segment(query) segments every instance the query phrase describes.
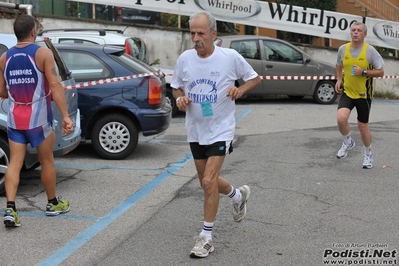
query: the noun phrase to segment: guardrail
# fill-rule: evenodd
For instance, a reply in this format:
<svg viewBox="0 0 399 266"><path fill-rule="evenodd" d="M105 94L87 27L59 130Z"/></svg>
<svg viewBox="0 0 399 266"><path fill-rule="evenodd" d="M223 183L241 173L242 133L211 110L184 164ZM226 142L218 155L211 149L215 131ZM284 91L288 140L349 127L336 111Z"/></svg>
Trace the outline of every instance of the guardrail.
<svg viewBox="0 0 399 266"><path fill-rule="evenodd" d="M349 2L358 4L366 8L365 13L366 11L366 17L368 12L371 12L375 14L378 18L396 22L399 21L399 9L397 6L386 0L355 0L353 1L347 1Z"/></svg>
<svg viewBox="0 0 399 266"><path fill-rule="evenodd" d="M26 9L28 15L32 16L32 10L33 6L28 4L16 4L12 3L0 2L0 7L8 8L13 9Z"/></svg>

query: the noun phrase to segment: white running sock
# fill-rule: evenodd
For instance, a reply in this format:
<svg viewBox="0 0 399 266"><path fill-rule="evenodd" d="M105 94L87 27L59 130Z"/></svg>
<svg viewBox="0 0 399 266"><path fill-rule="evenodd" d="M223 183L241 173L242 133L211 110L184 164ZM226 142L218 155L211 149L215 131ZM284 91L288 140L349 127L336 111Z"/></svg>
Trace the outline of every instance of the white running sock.
<svg viewBox="0 0 399 266"><path fill-rule="evenodd" d="M205 236L208 240L212 240L212 233L214 222L208 222L204 221L203 228L200 234L200 236Z"/></svg>
<svg viewBox="0 0 399 266"><path fill-rule="evenodd" d="M231 192L228 194L228 198L229 196L233 201L234 203L238 203L241 199L241 191L239 189L235 189L232 185L231 187L232 188Z"/></svg>
<svg viewBox="0 0 399 266"><path fill-rule="evenodd" d="M352 143L351 142L352 138L351 138L350 134L343 136L344 140L344 143L348 145Z"/></svg>
<svg viewBox="0 0 399 266"><path fill-rule="evenodd" d="M368 147L364 146L365 154L371 154L371 144L370 147Z"/></svg>

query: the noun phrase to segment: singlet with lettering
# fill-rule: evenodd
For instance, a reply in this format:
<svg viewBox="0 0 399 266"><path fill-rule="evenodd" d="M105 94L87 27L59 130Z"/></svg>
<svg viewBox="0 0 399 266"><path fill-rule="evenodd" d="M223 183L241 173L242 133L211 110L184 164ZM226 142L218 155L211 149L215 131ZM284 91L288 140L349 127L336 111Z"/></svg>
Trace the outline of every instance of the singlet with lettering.
<svg viewBox="0 0 399 266"><path fill-rule="evenodd" d="M351 44L352 43L348 43L345 50L343 60L342 60L344 72L344 93L349 97L353 99L372 99L373 97L374 85L373 78L366 76L352 76L352 66L356 65L363 69L368 70L373 69L373 67L368 60L366 53L368 45L367 43L363 43L360 54L356 57L352 57L350 50Z"/></svg>
<svg viewBox="0 0 399 266"><path fill-rule="evenodd" d="M19 130L26 130L35 128L51 122L53 119L53 113L51 105L50 87L46 78L43 72L39 70L36 64L35 57L36 52L40 47L35 44L31 44L21 48L13 47L8 50L6 54L6 61L4 75L8 91L9 102L8 119L8 127Z"/></svg>

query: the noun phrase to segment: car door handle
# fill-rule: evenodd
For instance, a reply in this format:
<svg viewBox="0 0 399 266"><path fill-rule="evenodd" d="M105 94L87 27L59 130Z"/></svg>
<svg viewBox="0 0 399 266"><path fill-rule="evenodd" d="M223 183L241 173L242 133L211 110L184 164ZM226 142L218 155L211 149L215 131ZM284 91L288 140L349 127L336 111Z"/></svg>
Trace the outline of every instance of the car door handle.
<svg viewBox="0 0 399 266"><path fill-rule="evenodd" d="M266 65L266 68L273 68L273 65Z"/></svg>

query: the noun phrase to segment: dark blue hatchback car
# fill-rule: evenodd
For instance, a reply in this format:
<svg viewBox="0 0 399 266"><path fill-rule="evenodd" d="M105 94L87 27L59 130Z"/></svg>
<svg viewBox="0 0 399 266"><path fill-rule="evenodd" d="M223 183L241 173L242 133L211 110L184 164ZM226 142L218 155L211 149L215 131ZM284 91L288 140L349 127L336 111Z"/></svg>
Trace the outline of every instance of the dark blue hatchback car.
<svg viewBox="0 0 399 266"><path fill-rule="evenodd" d="M136 148L140 131L145 136L155 135L163 132L169 127L172 109L166 98L166 85L163 73L156 73L150 66L137 60L125 53L124 47L76 44L71 45L65 44L55 44L57 48L79 86L78 91L78 104L81 114L82 141L90 140L94 149L100 157L107 159L123 159L130 155Z"/></svg>

